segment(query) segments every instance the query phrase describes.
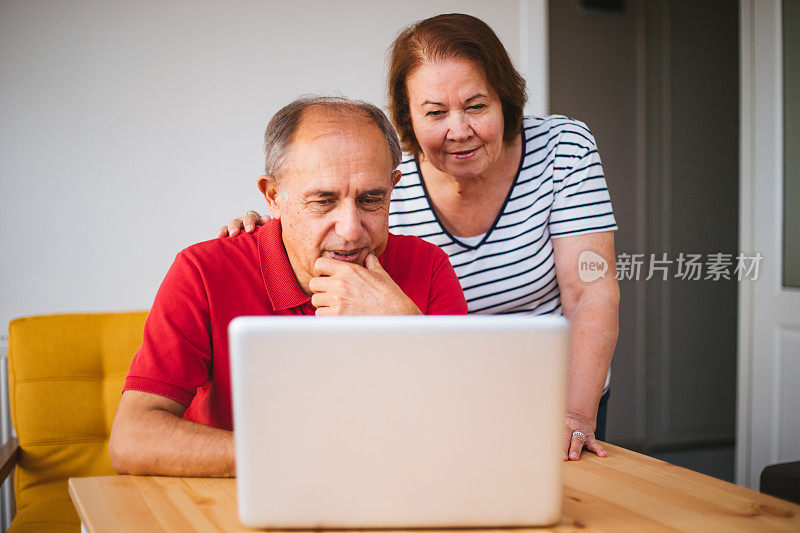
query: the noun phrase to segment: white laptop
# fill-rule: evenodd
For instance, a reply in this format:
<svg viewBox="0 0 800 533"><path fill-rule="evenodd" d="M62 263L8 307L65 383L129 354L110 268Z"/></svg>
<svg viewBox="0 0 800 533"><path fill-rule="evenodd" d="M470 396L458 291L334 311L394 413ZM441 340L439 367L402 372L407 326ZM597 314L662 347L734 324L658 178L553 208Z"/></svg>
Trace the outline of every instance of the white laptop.
<svg viewBox="0 0 800 533"><path fill-rule="evenodd" d="M560 518L562 453L568 347L568 322L561 317L431 316L423 317L239 317L229 327L239 512L242 524L266 528L409 528L530 526L555 524Z"/></svg>

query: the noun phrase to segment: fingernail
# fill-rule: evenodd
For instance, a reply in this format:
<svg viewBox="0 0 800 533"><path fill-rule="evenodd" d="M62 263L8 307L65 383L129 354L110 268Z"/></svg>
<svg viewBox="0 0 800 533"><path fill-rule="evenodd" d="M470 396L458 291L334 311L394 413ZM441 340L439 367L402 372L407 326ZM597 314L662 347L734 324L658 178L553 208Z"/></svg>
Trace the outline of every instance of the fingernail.
<svg viewBox="0 0 800 533"><path fill-rule="evenodd" d="M578 454L574 452L573 452L569 455L573 458L577 458L578 456Z"/></svg>
<svg viewBox="0 0 800 533"><path fill-rule="evenodd" d="M246 225L245 227L245 231L249 232L252 231L253 227L252 225Z"/></svg>

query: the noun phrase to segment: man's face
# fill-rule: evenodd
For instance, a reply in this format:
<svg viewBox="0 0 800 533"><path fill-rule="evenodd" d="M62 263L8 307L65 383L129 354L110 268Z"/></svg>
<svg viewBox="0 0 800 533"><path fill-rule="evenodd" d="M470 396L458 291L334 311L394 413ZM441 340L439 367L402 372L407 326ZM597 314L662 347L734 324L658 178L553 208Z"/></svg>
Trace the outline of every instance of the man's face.
<svg viewBox="0 0 800 533"><path fill-rule="evenodd" d="M265 194L273 216L281 219L283 243L298 282L305 292L310 293L308 283L313 276L314 262L322 256L363 265L369 252L379 256L385 248L388 236L388 216L391 190L400 177L400 172L393 169L390 152L385 139L378 126L368 119L350 112L340 112L313 106L306 110L297 129L280 181L262 180L260 186Z"/></svg>

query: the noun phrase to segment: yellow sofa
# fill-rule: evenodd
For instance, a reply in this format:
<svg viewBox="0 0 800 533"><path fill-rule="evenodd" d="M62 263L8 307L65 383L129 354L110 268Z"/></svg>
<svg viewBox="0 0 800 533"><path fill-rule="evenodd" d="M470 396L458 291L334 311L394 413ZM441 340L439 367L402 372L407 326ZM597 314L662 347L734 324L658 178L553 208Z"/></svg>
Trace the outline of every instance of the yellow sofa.
<svg viewBox="0 0 800 533"><path fill-rule="evenodd" d="M146 312L50 315L21 318L12 321L9 326L9 375L11 416L18 438L18 450L9 442L2 449L5 455L0 476L7 475L11 463L15 462L14 483L17 511L9 531L80 531L80 522L68 494L67 481L69 477L113 475L109 454L109 436L125 376L135 353L141 344Z"/></svg>

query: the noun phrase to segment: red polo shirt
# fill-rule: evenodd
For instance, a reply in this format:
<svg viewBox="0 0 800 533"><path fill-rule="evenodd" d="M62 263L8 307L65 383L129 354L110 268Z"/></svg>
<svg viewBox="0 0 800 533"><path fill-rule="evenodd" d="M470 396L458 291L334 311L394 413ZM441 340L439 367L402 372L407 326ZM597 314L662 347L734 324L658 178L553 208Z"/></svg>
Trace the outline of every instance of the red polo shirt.
<svg viewBox="0 0 800 533"><path fill-rule="evenodd" d="M280 220L273 220L250 234L245 233L233 238L222 238L196 244L179 253L159 289L145 325L143 344L133 360L123 390L138 390L171 398L187 407L184 418L207 425L230 430L232 426L229 355L227 330L230 321L238 315L312 315L316 312L309 296L302 291L295 277L282 242ZM415 237L389 235L386 248L379 259L383 268L425 314L465 314L468 309L459 282L446 254L436 246Z"/></svg>

